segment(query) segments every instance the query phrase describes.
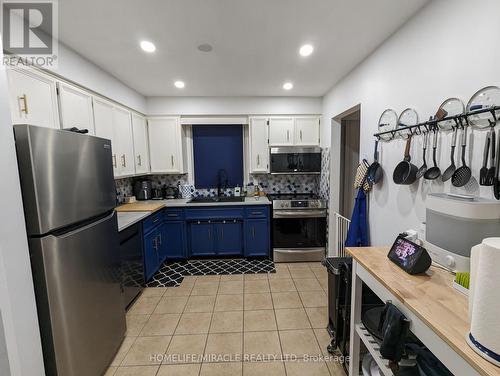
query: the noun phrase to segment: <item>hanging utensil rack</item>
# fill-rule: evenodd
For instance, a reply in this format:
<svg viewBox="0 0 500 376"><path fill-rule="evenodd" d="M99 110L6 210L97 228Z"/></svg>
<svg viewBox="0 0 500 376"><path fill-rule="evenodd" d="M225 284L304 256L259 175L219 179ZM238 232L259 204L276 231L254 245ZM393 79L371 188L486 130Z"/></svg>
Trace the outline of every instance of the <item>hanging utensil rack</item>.
<svg viewBox="0 0 500 376"><path fill-rule="evenodd" d="M469 117L480 114L489 113L492 115L493 120L489 120L491 127L495 126L500 119L497 119L496 111L500 111L500 106L486 108L472 111L463 114L445 117L439 120L432 118L428 121L413 125L400 127L396 129L375 133L373 136L379 140L388 141L394 140L399 134L416 135L420 135L425 132L436 131L444 131L437 126L439 122L451 120L455 122L455 125L449 130L460 129L470 126ZM390 135L390 139L382 139L381 136L385 136Z"/></svg>

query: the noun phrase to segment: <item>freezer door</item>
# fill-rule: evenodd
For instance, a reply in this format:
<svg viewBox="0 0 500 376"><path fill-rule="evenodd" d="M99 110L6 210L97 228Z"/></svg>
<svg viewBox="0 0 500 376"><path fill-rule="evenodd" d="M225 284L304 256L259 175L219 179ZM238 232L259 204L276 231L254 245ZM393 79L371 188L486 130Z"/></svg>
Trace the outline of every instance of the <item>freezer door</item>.
<svg viewBox="0 0 500 376"><path fill-rule="evenodd" d="M30 247L37 305L46 370L46 374L52 376L79 376L102 375L112 360L124 337L126 329L124 306L120 283L120 263L116 212L97 221L73 231L63 234L30 239Z"/></svg>
<svg viewBox="0 0 500 376"><path fill-rule="evenodd" d="M27 225L29 235L42 235L53 231L105 213L116 206L116 194L113 175L111 142L105 139L71 132L27 125L16 125L14 128Z"/></svg>

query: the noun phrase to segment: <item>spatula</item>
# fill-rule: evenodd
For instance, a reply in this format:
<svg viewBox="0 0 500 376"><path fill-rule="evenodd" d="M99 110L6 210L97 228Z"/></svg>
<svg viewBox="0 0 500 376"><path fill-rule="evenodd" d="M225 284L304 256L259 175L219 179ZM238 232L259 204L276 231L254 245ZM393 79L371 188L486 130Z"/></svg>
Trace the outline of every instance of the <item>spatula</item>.
<svg viewBox="0 0 500 376"><path fill-rule="evenodd" d="M487 135L485 142L483 156L483 164L481 169L480 170L480 185L484 185L483 186L487 185L488 179L489 170L487 166L488 162L488 156L490 147L491 139L491 130Z"/></svg>
<svg viewBox="0 0 500 376"><path fill-rule="evenodd" d="M484 185L491 186L494 184L495 176L496 152L496 133L494 129L494 127L492 127L490 133L490 150L491 148L490 156L490 167L488 170L486 178L486 184Z"/></svg>

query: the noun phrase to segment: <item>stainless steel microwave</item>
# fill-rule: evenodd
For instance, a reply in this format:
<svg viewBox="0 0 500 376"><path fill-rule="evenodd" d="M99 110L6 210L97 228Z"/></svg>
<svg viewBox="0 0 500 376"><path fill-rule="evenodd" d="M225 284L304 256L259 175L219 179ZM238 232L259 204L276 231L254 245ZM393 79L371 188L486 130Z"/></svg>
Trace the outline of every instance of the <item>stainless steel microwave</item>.
<svg viewBox="0 0 500 376"><path fill-rule="evenodd" d="M270 150L270 174L320 174L321 170L321 147L300 147L288 146L286 147L272 147Z"/></svg>

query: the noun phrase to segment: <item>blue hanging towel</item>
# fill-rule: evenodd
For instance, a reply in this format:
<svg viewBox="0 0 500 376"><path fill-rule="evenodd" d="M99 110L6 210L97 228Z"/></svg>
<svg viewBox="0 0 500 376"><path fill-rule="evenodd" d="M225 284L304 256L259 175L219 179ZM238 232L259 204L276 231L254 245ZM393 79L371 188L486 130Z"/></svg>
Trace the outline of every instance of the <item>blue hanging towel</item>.
<svg viewBox="0 0 500 376"><path fill-rule="evenodd" d="M366 196L364 191L362 187L359 188L354 207L345 245L349 247L364 247L369 245L368 234L367 212L366 203Z"/></svg>

